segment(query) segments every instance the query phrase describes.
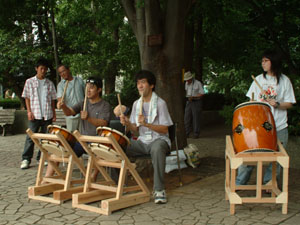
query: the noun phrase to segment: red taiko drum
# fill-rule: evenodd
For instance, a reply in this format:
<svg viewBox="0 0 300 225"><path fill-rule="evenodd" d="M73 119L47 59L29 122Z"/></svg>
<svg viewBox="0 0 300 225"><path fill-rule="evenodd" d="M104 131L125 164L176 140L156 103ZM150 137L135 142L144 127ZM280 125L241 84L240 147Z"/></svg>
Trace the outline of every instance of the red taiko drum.
<svg viewBox="0 0 300 225"><path fill-rule="evenodd" d="M238 105L235 108L233 116L232 130L233 136L233 143L235 151L238 153L246 151L252 152L277 151L277 137L276 128L273 116L269 105L265 103L261 102L247 102Z"/></svg>
<svg viewBox="0 0 300 225"><path fill-rule="evenodd" d="M109 127L98 127L97 130L97 134L102 137L108 137L111 133L123 150L125 150L128 144L130 144L130 142L127 136L120 132L116 130ZM112 145L108 144L102 144L107 146L113 149Z"/></svg>
<svg viewBox="0 0 300 225"><path fill-rule="evenodd" d="M74 144L76 143L76 139L73 135L72 133L71 133L66 129L62 127L55 125L49 125L48 127L48 131L50 134L54 134L59 131L64 137L68 142L73 149ZM58 144L60 144L59 140L58 142L57 140ZM55 142L57 141L52 141Z"/></svg>

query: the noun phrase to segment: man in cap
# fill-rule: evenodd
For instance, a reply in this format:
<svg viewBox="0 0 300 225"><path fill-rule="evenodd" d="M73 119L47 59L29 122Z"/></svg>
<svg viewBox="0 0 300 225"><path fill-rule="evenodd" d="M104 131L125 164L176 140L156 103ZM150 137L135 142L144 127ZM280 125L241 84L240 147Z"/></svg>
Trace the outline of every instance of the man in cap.
<svg viewBox="0 0 300 225"><path fill-rule="evenodd" d="M185 127L187 136L191 138L198 138L200 133L200 120L202 109L202 97L204 96L204 92L203 88L202 83L194 78L194 74L193 74L189 71L184 74L185 88L187 101L186 103L184 119Z"/></svg>

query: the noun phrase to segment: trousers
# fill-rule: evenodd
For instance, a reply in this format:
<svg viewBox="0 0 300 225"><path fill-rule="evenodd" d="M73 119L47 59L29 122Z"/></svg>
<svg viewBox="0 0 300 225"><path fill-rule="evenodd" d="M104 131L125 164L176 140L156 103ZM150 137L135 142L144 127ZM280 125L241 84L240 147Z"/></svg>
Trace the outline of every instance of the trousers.
<svg viewBox="0 0 300 225"><path fill-rule="evenodd" d="M48 125L52 124L52 119L48 120L36 120L36 119L32 121L28 121L28 126L34 133L38 132L42 133L46 133ZM24 150L22 154L22 160L28 160L30 163L33 156L34 144L34 143L31 138L27 135L26 138L24 148ZM41 154L39 150L37 156L37 161L39 161Z"/></svg>
<svg viewBox="0 0 300 225"><path fill-rule="evenodd" d="M165 189L164 175L165 173L166 156L167 154L170 150L169 146L165 140L160 139L156 139L151 143L147 145L142 142L138 140L133 140L131 141L131 145L127 147L126 153L128 156L137 157L137 156L150 155L151 157L152 162L154 171L154 185L153 190L156 191L161 191Z"/></svg>

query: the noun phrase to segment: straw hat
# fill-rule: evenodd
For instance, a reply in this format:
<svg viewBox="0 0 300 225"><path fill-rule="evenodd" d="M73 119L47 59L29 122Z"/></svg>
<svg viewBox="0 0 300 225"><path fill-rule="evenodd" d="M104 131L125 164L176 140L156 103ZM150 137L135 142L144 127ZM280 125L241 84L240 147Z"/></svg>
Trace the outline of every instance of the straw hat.
<svg viewBox="0 0 300 225"><path fill-rule="evenodd" d="M191 79L195 76L189 71L185 73L184 76L184 81L186 81Z"/></svg>

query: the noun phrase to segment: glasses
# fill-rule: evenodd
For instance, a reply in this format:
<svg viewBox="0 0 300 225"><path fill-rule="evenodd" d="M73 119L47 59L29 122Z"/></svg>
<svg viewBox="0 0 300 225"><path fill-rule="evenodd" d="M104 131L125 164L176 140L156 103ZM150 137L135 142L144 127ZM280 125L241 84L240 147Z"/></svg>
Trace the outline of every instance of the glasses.
<svg viewBox="0 0 300 225"><path fill-rule="evenodd" d="M86 83L96 84L98 82L92 79L87 79Z"/></svg>
<svg viewBox="0 0 300 225"><path fill-rule="evenodd" d="M265 63L271 60L268 59L263 59L262 58L261 63Z"/></svg>

